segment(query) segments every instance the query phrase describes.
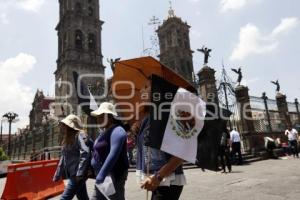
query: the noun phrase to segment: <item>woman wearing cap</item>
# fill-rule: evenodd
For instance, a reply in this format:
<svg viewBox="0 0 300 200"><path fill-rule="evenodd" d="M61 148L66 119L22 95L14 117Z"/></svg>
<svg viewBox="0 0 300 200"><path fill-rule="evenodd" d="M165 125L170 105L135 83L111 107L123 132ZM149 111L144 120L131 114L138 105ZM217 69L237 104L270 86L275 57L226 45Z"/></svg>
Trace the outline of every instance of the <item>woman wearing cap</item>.
<svg viewBox="0 0 300 200"><path fill-rule="evenodd" d="M89 198L87 192L86 184L88 167L90 162L90 150L86 143L88 139L87 135L81 130L81 121L78 116L73 115L69 115L64 119L60 123L63 134L62 144L62 155L58 166L54 176L53 181L58 181L62 178L65 177L69 179L68 184L63 193L60 200L71 200L76 195L79 200L88 200Z"/></svg>
<svg viewBox="0 0 300 200"><path fill-rule="evenodd" d="M100 128L104 129L104 132L100 133L94 144L92 163L96 176L96 184L100 184L104 182L105 178L109 175L111 176L115 189L116 193L108 197L112 200L125 200L125 183L127 179L129 165L127 155L127 143L126 145L127 138L126 133L116 118L118 116L113 104L107 102L103 102L100 106L98 110L92 112L91 115L97 118L97 122ZM91 199L95 200L99 200L106 199L104 195L100 192L96 186Z"/></svg>

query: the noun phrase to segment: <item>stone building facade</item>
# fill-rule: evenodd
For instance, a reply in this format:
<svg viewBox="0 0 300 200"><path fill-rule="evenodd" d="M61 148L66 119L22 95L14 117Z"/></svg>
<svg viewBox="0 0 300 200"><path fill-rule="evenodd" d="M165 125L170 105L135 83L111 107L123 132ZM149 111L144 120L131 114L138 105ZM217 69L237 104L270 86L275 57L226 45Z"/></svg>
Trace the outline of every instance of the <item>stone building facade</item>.
<svg viewBox="0 0 300 200"><path fill-rule="evenodd" d="M48 118L51 113L51 104L55 102L55 101L54 97L45 96L43 92L44 91L37 90L32 105L32 109L30 112L29 116L30 122L29 126L31 130L42 125L44 119Z"/></svg>

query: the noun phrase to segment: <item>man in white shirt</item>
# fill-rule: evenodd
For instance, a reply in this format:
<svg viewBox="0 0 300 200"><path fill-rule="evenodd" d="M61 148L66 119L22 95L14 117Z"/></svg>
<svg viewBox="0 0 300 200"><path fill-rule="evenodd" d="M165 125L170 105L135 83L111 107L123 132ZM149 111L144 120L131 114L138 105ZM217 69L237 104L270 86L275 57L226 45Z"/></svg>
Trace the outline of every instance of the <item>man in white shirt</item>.
<svg viewBox="0 0 300 200"><path fill-rule="evenodd" d="M293 155L293 157L298 157L299 159L298 143L298 133L296 129L292 129L292 127L287 127L289 128L285 131L285 135L288 137L289 147L289 148Z"/></svg>
<svg viewBox="0 0 300 200"><path fill-rule="evenodd" d="M236 163L236 154L238 154L238 163L236 164L241 165L242 165L242 161L241 146L241 140L240 135L236 130L232 130L230 133L231 146L232 150L231 155L233 163Z"/></svg>

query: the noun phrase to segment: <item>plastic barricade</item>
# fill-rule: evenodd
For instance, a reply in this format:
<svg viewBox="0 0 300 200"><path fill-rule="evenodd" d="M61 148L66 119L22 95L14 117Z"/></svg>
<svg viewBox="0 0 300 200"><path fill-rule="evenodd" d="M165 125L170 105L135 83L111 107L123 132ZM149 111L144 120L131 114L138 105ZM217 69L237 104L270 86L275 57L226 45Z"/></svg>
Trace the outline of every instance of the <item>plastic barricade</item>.
<svg viewBox="0 0 300 200"><path fill-rule="evenodd" d="M21 199L34 200L41 200L56 196L60 194L64 191L65 184L62 180L58 182L53 182L52 179L58 164L58 160L50 160L46 161L31 162L19 164L13 164L8 166L8 170L6 183L4 191L2 195L1 200L17 200Z"/></svg>

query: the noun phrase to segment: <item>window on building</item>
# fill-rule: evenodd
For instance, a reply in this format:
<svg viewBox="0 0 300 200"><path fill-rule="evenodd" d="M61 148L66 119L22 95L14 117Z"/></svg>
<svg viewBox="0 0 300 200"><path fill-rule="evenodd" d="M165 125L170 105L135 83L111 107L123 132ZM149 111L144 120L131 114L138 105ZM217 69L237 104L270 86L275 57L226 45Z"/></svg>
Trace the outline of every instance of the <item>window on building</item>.
<svg viewBox="0 0 300 200"><path fill-rule="evenodd" d="M189 49L190 45L189 47L189 43L186 39L186 41L184 41L184 47L187 49Z"/></svg>
<svg viewBox="0 0 300 200"><path fill-rule="evenodd" d="M88 10L88 14L89 16L93 16L94 15L94 11L93 8L89 7Z"/></svg>
<svg viewBox="0 0 300 200"><path fill-rule="evenodd" d="M82 11L82 7L81 3L77 2L75 5L75 12L77 13L81 13Z"/></svg>
<svg viewBox="0 0 300 200"><path fill-rule="evenodd" d="M63 37L62 51L63 50L65 50L67 46L67 34L65 33Z"/></svg>
<svg viewBox="0 0 300 200"><path fill-rule="evenodd" d="M191 77L192 75L191 64L188 60L186 63L186 71L187 75Z"/></svg>
<svg viewBox="0 0 300 200"><path fill-rule="evenodd" d="M183 65L185 64L184 59L180 59L180 67L182 68L186 67Z"/></svg>
<svg viewBox="0 0 300 200"><path fill-rule="evenodd" d="M78 30L76 30L75 37L75 45L77 49L82 49L83 47L83 35L82 31Z"/></svg>
<svg viewBox="0 0 300 200"><path fill-rule="evenodd" d="M179 47L182 47L182 39L180 38L178 38L177 41Z"/></svg>
<svg viewBox="0 0 300 200"><path fill-rule="evenodd" d="M90 33L88 37L88 45L90 50L94 50L96 47L96 39L94 34Z"/></svg>
<svg viewBox="0 0 300 200"><path fill-rule="evenodd" d="M173 35L169 34L167 36L167 45L168 47L172 46L172 36Z"/></svg>
<svg viewBox="0 0 300 200"><path fill-rule="evenodd" d="M61 55L63 46L61 37L59 40L59 46L58 50L59 48L58 54Z"/></svg>
<svg viewBox="0 0 300 200"><path fill-rule="evenodd" d="M166 47L165 42L161 42L161 46L160 47L162 51L164 51Z"/></svg>
<svg viewBox="0 0 300 200"><path fill-rule="evenodd" d="M170 66L168 67L172 67L170 68L177 70L175 64L176 66L176 64L175 60L171 60L170 62Z"/></svg>

